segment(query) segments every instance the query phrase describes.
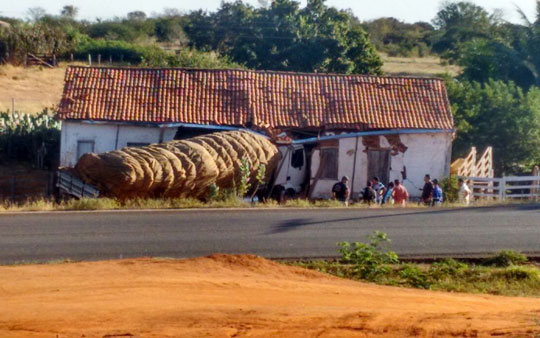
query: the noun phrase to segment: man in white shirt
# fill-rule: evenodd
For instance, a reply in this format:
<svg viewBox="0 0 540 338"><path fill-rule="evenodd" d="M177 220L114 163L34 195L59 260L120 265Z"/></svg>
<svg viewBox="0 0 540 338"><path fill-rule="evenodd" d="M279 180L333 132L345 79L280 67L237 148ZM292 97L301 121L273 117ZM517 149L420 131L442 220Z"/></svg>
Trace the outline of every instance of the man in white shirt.
<svg viewBox="0 0 540 338"><path fill-rule="evenodd" d="M469 205L470 201L471 191L467 184L465 183L463 179L459 178L458 181L459 188L458 195L459 201L460 203L465 205Z"/></svg>
<svg viewBox="0 0 540 338"><path fill-rule="evenodd" d="M381 183L378 177L374 177L372 181L373 185L373 189L375 190L376 194L376 203L380 205L382 203L383 197L386 191L385 185Z"/></svg>

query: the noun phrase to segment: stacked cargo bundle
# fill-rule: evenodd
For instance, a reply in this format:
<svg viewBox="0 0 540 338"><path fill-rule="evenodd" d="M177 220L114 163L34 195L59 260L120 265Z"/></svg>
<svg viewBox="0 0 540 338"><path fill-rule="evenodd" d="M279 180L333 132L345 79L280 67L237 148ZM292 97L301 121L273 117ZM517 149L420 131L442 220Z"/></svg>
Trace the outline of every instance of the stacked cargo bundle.
<svg viewBox="0 0 540 338"><path fill-rule="evenodd" d="M103 196L115 197L122 199L140 197L188 197L203 198L208 191L209 186L214 183L221 188L231 187L240 175L242 159L246 158L252 173L252 180L256 175L260 164L266 165L267 181L281 159L276 146L264 137L248 131L232 131L211 134L183 140L163 143L137 148L130 147L101 154L88 153L82 156L75 167L75 171L84 182L97 187Z"/></svg>

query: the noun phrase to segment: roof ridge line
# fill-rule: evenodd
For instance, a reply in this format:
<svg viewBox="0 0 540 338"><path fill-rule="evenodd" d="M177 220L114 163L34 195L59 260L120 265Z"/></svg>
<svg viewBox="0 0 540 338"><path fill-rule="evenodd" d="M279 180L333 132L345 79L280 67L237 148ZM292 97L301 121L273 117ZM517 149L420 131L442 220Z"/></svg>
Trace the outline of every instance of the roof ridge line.
<svg viewBox="0 0 540 338"><path fill-rule="evenodd" d="M303 76L326 77L334 76L341 77L356 77L375 78L398 79L428 80L444 82L444 78L438 77L404 76L388 75L354 74L324 73L295 72L291 71L260 70L225 68L201 68L179 67L135 67L129 66L125 67L117 66L112 67L106 66L95 66L73 65L69 65L67 69L102 69L125 70L148 70L152 71L165 70L194 71L205 72L218 72L233 71L258 74L299 75Z"/></svg>

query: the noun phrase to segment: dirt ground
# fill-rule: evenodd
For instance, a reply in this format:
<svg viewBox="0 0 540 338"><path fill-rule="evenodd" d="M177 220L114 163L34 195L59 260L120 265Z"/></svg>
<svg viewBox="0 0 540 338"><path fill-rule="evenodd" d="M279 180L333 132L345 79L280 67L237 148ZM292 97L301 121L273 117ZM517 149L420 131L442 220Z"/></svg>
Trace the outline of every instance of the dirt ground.
<svg viewBox="0 0 540 338"><path fill-rule="evenodd" d="M537 337L540 332L540 299L533 299L457 294L378 286L341 279L311 271L282 265L252 256L216 255L209 257L186 260L146 259L133 259L113 261L0 267L0 337L257 337L347 337L456 336L473 337L492 336Z"/></svg>

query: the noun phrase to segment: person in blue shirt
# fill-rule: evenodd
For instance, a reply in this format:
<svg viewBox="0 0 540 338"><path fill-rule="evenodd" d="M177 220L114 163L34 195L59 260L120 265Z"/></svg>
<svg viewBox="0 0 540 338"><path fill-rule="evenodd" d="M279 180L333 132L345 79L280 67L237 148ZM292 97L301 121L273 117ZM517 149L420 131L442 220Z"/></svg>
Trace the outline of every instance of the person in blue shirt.
<svg viewBox="0 0 540 338"><path fill-rule="evenodd" d="M392 192L394 187L394 183L390 182L383 197L382 204L393 204Z"/></svg>
<svg viewBox="0 0 540 338"><path fill-rule="evenodd" d="M443 192L441 187L440 187L437 179L435 179L431 182L433 183L432 202L432 206L439 206L442 204L443 200Z"/></svg>

